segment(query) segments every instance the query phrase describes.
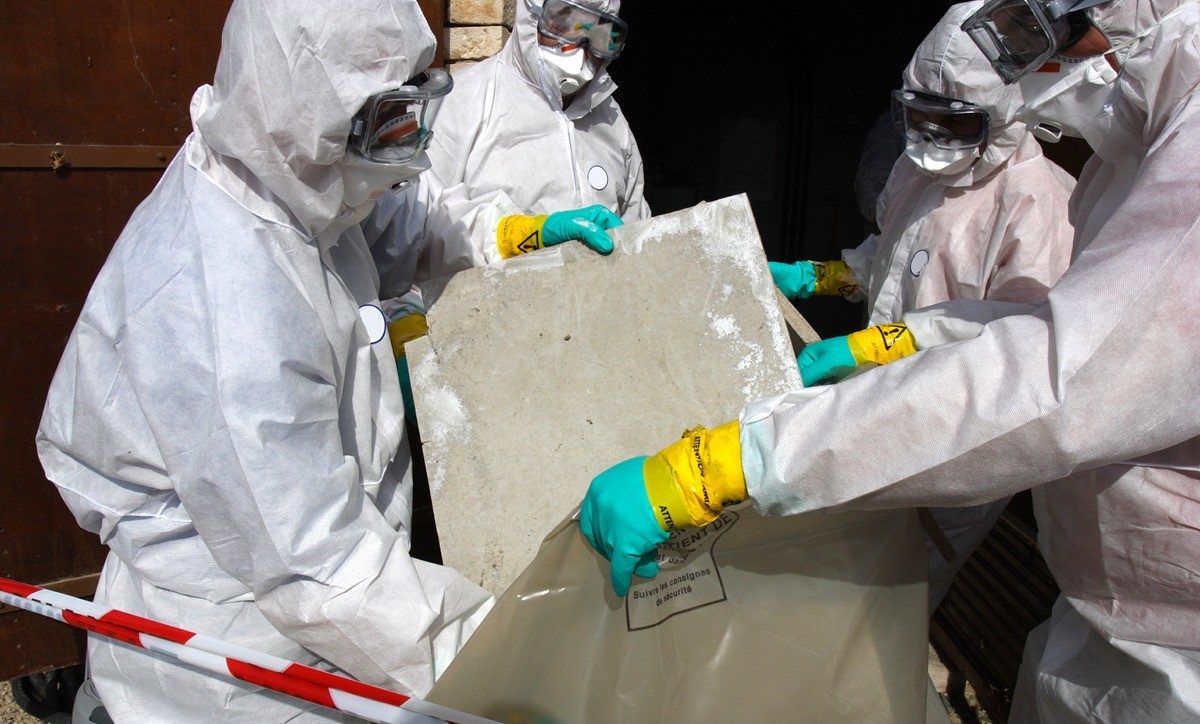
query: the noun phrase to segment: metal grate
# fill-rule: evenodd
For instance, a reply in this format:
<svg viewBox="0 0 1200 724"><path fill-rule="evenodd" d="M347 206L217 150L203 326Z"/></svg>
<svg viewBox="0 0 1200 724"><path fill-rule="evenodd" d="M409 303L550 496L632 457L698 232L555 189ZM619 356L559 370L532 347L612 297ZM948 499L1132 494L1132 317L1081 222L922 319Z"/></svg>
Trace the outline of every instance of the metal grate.
<svg viewBox="0 0 1200 724"><path fill-rule="evenodd" d="M954 703L965 702L964 683L970 681L982 706L993 720L1007 720L1026 637L1031 630L1049 617L1058 589L1051 573L1037 547L1036 532L1017 511L1023 501L1018 500L1009 506L993 529L965 564L932 619L930 626L931 643L951 671L948 695Z"/></svg>

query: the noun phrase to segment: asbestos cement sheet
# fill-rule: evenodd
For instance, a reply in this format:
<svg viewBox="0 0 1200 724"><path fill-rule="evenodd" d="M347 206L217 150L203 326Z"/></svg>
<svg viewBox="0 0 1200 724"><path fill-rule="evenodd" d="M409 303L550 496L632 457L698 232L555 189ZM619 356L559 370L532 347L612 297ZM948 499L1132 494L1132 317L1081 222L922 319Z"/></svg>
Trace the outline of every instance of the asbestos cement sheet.
<svg viewBox="0 0 1200 724"><path fill-rule="evenodd" d="M698 423L713 427L735 417L747 402L800 387L794 354L747 198L736 196L623 227L615 231L616 251L605 258L571 243L441 280L422 289L428 309L429 335L406 347L444 562L494 593L501 594L533 559L543 538L579 503L592 477L607 466L632 456L651 453Z"/></svg>

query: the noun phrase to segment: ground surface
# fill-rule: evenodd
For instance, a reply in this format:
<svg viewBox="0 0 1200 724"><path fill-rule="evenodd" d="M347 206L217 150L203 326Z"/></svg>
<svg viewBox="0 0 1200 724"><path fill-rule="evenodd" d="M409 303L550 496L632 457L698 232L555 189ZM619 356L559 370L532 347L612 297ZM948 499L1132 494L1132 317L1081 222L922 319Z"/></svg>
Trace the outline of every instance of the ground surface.
<svg viewBox="0 0 1200 724"><path fill-rule="evenodd" d="M0 682L0 724L35 724L38 720L22 711L13 700L11 686L8 681Z"/></svg>
<svg viewBox="0 0 1200 724"><path fill-rule="evenodd" d="M22 711L13 700L9 682L3 682L0 686L0 724L36 724L38 720ZM945 694L948 672L931 647L929 651L929 674L935 687L941 695ZM978 722L990 722L983 710L977 708ZM952 711L951 720L955 724L959 724L965 720ZM967 696L969 701L974 699L974 693L968 684Z"/></svg>

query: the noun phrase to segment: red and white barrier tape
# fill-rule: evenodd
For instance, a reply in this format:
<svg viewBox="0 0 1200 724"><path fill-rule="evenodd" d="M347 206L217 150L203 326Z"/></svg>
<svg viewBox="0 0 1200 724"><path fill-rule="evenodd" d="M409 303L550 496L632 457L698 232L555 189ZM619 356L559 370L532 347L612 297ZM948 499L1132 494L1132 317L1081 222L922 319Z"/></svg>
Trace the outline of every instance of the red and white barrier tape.
<svg viewBox="0 0 1200 724"><path fill-rule="evenodd" d="M225 677L246 682L375 722L388 723L428 722L432 719L467 724L485 724L491 720L454 710L205 635L196 633L64 594L0 577L0 602L161 654Z"/></svg>

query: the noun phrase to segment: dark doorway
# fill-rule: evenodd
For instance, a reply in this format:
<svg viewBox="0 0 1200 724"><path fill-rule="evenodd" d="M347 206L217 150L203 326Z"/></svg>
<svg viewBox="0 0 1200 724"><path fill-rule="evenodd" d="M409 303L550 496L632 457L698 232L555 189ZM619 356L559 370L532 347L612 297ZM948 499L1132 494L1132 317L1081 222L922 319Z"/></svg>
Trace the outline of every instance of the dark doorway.
<svg viewBox="0 0 1200 724"><path fill-rule="evenodd" d="M889 107L889 92L900 84L900 75L913 51L949 5L942 3L909 4L803 3L785 0L733 3L722 0L632 0L623 4L621 14L630 24L630 44L611 70L620 87L617 97L636 134L645 162L648 200L656 214L733 194L748 193L769 258L782 261L837 258L843 248L855 246L864 239L864 224L854 200L853 179L866 133L877 117ZM862 308L833 298L806 302L801 310L824 336L848 332L862 325Z"/></svg>

